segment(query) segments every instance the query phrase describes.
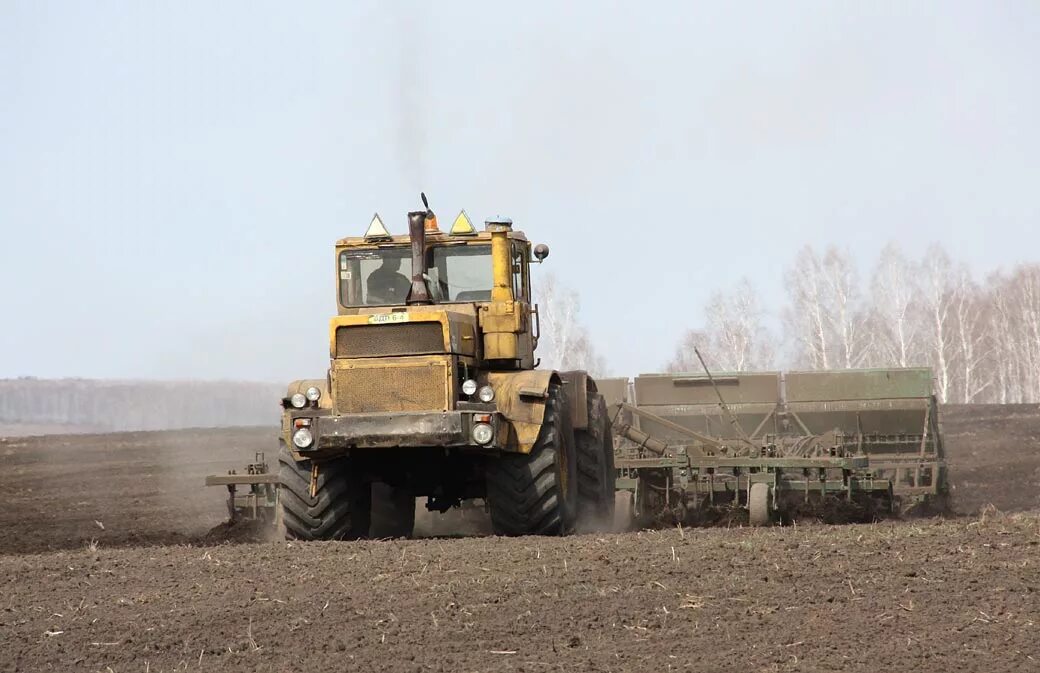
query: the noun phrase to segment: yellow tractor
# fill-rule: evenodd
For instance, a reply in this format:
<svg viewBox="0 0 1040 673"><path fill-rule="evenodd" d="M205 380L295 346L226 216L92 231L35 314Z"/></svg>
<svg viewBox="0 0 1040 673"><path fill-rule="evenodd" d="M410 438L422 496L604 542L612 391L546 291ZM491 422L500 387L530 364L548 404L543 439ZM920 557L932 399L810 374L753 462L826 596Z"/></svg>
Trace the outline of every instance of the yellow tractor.
<svg viewBox="0 0 1040 673"><path fill-rule="evenodd" d="M611 426L604 400L586 371L561 372L537 368L538 310L531 300L531 264L547 258L547 246L534 246L505 218L490 219L479 232L463 210L445 234L423 195L424 210L408 213L408 236L392 236L377 213L364 236L341 239L335 246L338 314L330 322L330 365L326 379L293 381L283 401L279 471L281 513L288 536L305 540L408 536L414 525L416 497L425 497L429 510L444 512L468 499L484 499L497 535L566 535L578 529L609 525L613 518L615 474Z"/></svg>

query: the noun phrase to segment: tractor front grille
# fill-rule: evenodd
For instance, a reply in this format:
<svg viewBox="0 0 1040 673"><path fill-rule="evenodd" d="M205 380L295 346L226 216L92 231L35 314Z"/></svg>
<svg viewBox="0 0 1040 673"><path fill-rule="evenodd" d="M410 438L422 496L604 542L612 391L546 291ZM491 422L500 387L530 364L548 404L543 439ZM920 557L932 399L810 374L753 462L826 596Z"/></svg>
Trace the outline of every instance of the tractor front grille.
<svg viewBox="0 0 1040 673"><path fill-rule="evenodd" d="M446 352L441 322L415 322L384 325L363 325L341 326L336 329L336 358L390 357L406 355L436 354Z"/></svg>
<svg viewBox="0 0 1040 673"><path fill-rule="evenodd" d="M354 363L338 366L334 372L334 408L338 414L397 412L442 411L449 410L449 394L451 383L448 359L432 360L423 358L420 362L381 362L371 365Z"/></svg>

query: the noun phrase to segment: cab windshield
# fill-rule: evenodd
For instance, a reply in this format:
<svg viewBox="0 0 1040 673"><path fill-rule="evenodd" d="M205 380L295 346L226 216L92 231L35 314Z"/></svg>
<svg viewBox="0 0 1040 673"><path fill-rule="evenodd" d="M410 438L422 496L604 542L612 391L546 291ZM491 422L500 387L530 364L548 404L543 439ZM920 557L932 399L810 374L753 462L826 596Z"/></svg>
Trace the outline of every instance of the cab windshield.
<svg viewBox="0 0 1040 673"><path fill-rule="evenodd" d="M346 307L356 307L376 305L404 305L411 283L411 247L386 247L342 251L339 257L340 303ZM432 245L428 251L428 284L433 300L438 303L489 301L492 287L492 266L490 245Z"/></svg>

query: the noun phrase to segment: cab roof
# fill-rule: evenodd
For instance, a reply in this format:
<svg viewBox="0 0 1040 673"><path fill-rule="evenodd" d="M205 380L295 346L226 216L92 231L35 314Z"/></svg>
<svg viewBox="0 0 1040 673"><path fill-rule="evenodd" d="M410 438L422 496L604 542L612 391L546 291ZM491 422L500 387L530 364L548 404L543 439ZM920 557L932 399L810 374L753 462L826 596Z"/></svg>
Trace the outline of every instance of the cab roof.
<svg viewBox="0 0 1040 673"><path fill-rule="evenodd" d="M336 247L368 247L391 246L410 244L411 238L407 235L396 235L388 237L384 237L376 239L362 236L346 237L336 241ZM425 236L429 245L443 242L460 243L489 243L491 239L491 233L486 231L480 231L474 234L464 235L450 235L445 232L432 232L428 231ZM526 235L521 231L511 231L507 233L509 239L514 240L527 241Z"/></svg>

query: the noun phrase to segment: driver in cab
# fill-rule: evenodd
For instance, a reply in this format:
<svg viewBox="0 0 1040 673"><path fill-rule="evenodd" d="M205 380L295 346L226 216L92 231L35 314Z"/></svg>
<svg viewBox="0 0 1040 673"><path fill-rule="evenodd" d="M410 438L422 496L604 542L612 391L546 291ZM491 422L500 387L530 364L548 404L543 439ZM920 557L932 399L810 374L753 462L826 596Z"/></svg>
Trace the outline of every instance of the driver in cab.
<svg viewBox="0 0 1040 673"><path fill-rule="evenodd" d="M399 271L403 260L399 257L384 257L381 266L370 273L367 279L368 304L404 304L406 300L411 284L407 277Z"/></svg>

